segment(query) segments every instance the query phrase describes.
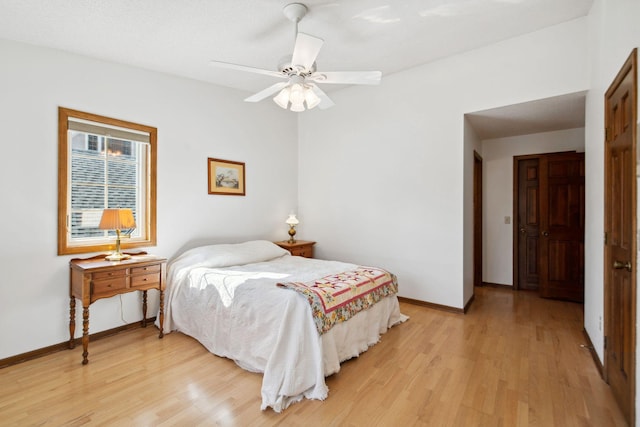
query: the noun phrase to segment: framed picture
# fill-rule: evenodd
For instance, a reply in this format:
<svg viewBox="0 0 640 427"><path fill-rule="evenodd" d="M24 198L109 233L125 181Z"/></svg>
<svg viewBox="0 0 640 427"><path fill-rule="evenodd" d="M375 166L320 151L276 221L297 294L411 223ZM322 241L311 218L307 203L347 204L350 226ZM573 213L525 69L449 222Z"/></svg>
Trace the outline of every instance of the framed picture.
<svg viewBox="0 0 640 427"><path fill-rule="evenodd" d="M231 195L245 195L245 163L212 158L208 158L208 194Z"/></svg>

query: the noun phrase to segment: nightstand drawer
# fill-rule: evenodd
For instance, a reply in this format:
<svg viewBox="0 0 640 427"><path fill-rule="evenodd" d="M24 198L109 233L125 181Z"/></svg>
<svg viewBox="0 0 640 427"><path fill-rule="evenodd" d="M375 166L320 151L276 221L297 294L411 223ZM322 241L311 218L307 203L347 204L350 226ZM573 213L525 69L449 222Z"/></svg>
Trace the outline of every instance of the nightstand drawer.
<svg viewBox="0 0 640 427"><path fill-rule="evenodd" d="M92 279L97 280L108 279L122 277L126 276L126 272L123 268L119 270L114 270L102 272L96 272L92 273Z"/></svg>
<svg viewBox="0 0 640 427"><path fill-rule="evenodd" d="M312 241L304 241L300 240L292 243L288 241L273 242L277 245L284 249L288 250L292 256L297 256L309 258L313 258L314 250L314 246L316 242Z"/></svg>
<svg viewBox="0 0 640 427"><path fill-rule="evenodd" d="M145 274L131 276L131 288L151 285L156 287L160 281L160 272L155 273Z"/></svg>
<svg viewBox="0 0 640 427"><path fill-rule="evenodd" d="M292 248L290 251L291 255L312 258L313 256L313 248L311 247L302 247L298 248Z"/></svg>
<svg viewBox="0 0 640 427"><path fill-rule="evenodd" d="M92 293L95 294L109 293L117 290L126 288L126 277L116 278L111 279L95 280L92 281L93 288L92 289Z"/></svg>

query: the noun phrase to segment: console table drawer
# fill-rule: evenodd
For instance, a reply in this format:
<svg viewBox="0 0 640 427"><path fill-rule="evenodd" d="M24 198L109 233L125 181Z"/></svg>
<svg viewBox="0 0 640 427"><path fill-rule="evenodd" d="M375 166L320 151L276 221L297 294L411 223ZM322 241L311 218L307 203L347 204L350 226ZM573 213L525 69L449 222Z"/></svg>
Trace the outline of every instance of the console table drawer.
<svg viewBox="0 0 640 427"><path fill-rule="evenodd" d="M96 272L92 273L92 279L97 280L108 279L120 277L124 277L126 275L126 271L123 269L119 269L121 270L113 270L100 272Z"/></svg>
<svg viewBox="0 0 640 427"><path fill-rule="evenodd" d="M157 285L160 281L160 272L155 273L146 274L131 276L131 288L150 285Z"/></svg>
<svg viewBox="0 0 640 427"><path fill-rule="evenodd" d="M118 278L99 280L92 280L93 287L92 294L100 294L113 292L113 291L126 288L126 277L122 277Z"/></svg>
<svg viewBox="0 0 640 427"><path fill-rule="evenodd" d="M150 265L142 267L137 267L131 268L131 273L132 275L145 274L156 273L160 273L161 268L160 264L155 264L157 265Z"/></svg>

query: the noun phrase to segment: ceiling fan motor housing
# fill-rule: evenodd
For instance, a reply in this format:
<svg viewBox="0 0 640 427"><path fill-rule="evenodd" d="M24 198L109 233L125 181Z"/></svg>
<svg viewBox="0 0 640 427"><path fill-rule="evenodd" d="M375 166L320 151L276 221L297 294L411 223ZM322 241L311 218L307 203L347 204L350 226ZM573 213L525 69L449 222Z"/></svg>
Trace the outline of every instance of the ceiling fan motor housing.
<svg viewBox="0 0 640 427"><path fill-rule="evenodd" d="M312 74L317 70L316 62L314 61L309 70L299 65L294 65L292 62L292 55L282 57L278 65L278 69L282 74L290 77L294 75L299 75L305 77L307 77Z"/></svg>

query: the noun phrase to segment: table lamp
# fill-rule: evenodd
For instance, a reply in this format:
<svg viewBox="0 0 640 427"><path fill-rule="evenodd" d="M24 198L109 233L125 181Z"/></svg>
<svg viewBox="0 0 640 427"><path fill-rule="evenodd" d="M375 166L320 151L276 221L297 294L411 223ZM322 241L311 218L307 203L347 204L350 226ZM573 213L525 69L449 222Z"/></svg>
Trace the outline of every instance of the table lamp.
<svg viewBox="0 0 640 427"><path fill-rule="evenodd" d="M131 229L136 227L134 217L131 209L111 208L106 208L103 212L99 225L99 229L110 230L116 230L116 248L114 252L105 257L106 260L113 261L118 261L130 258L130 255L124 254L121 251L121 229Z"/></svg>
<svg viewBox="0 0 640 427"><path fill-rule="evenodd" d="M299 220L297 219L295 214L291 213L285 222L290 226L288 233L290 236L290 240L289 238L288 243L292 244L296 242L294 238L294 237L296 233L295 226L299 224Z"/></svg>

